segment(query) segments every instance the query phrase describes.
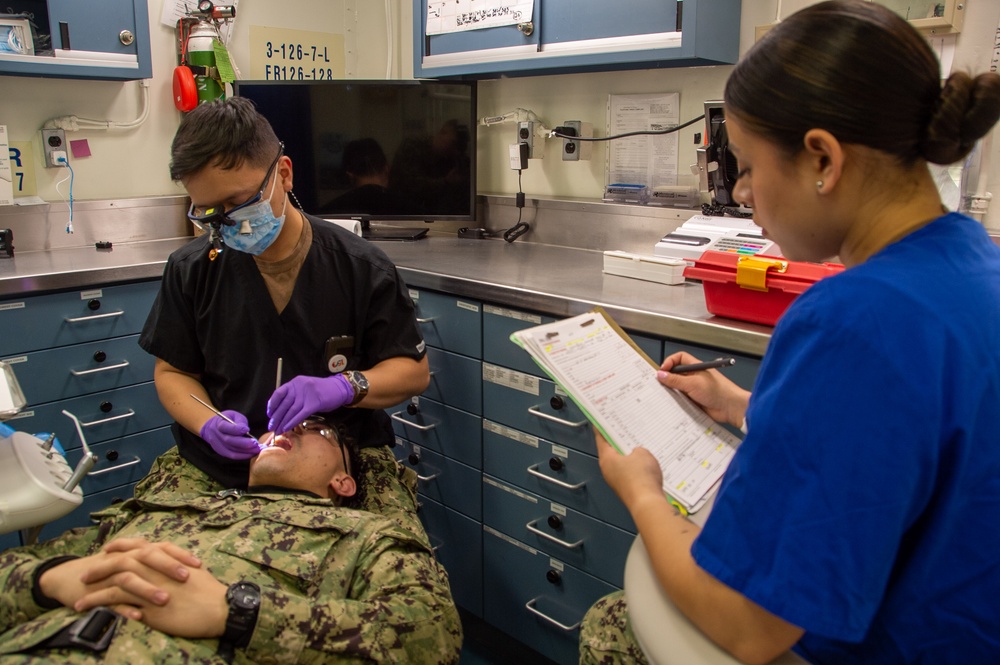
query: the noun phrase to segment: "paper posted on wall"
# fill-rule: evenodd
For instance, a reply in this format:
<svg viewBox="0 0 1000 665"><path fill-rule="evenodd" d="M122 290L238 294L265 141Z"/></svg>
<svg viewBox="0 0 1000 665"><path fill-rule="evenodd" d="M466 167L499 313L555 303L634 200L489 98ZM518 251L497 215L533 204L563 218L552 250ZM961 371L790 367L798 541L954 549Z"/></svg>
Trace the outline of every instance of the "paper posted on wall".
<svg viewBox="0 0 1000 665"><path fill-rule="evenodd" d="M510 338L525 349L535 361L574 401L616 450L626 454L638 447L647 448L660 463L665 493L690 514L705 505L720 481L740 441L736 436L714 421L686 396L663 386L655 377L658 364L649 359L600 307L585 314L515 332Z"/></svg>

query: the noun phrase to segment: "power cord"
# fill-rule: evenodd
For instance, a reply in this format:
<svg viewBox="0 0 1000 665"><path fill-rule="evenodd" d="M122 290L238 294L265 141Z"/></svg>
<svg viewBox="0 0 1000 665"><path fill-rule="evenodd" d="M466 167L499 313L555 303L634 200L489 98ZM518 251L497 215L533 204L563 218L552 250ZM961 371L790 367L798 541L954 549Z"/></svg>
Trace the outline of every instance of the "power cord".
<svg viewBox="0 0 1000 665"><path fill-rule="evenodd" d="M663 135L673 133L692 125L704 119L704 114L679 125L662 130L640 130L614 135L602 137L583 137L577 136L577 131L571 127L561 126L557 127L549 133L549 137L556 137L566 139L572 139L576 141L609 141L633 136L648 135Z"/></svg>
<svg viewBox="0 0 1000 665"><path fill-rule="evenodd" d="M515 198L515 203L518 210L518 216L516 224L503 232L503 238L507 243L512 243L518 238L526 233L530 229L530 225L521 221L522 214L525 203L525 195L522 190L521 181L522 170L518 168L518 191Z"/></svg>
<svg viewBox="0 0 1000 665"><path fill-rule="evenodd" d="M59 187L69 179L69 190L68 201L69 215L66 227L66 234L74 234L73 223L73 209L74 205L73 192L73 186L75 175L72 167L66 158L61 157L58 162L64 165L69 169L69 175L64 178L55 185L55 190L61 194Z"/></svg>

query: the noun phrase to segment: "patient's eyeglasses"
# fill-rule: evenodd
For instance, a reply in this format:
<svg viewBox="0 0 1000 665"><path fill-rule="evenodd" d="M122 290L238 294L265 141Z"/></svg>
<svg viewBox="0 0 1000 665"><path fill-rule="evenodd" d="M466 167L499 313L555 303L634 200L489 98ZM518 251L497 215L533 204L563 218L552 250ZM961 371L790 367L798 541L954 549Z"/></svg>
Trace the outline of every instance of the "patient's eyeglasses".
<svg viewBox="0 0 1000 665"><path fill-rule="evenodd" d="M233 226L237 222L229 217L230 214L258 203L264 196L264 191L280 158L283 153L284 143L279 141L279 151L269 167L258 192L248 200L227 210L222 206L197 206L192 203L187 214L189 220L200 229L208 231L212 225L220 225Z"/></svg>
<svg viewBox="0 0 1000 665"><path fill-rule="evenodd" d="M291 431L300 436L306 433L315 433L320 435L332 444L337 446L340 450L345 471L350 475L351 471L346 454L345 446L340 440L336 430L323 420L313 419L308 419L293 427Z"/></svg>

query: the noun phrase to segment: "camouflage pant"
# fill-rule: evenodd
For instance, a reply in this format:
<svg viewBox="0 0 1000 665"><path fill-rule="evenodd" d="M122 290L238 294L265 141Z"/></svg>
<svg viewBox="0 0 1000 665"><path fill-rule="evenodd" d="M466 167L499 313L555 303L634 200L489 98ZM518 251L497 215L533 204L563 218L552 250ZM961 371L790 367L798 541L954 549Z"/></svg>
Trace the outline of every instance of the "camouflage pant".
<svg viewBox="0 0 1000 665"><path fill-rule="evenodd" d="M580 631L580 665L627 665L631 664L646 665L647 661L629 626L626 602L623 592L619 591L604 597L597 601L584 617Z"/></svg>

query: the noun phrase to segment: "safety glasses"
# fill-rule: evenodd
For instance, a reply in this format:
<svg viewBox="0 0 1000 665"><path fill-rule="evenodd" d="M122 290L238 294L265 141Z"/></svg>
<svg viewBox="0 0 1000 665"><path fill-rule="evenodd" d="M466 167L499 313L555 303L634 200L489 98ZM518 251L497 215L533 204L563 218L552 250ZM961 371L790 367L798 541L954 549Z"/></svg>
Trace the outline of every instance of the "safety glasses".
<svg viewBox="0 0 1000 665"><path fill-rule="evenodd" d="M306 433L313 433L318 434L340 449L341 454L345 471L351 475L351 471L347 457L344 444L340 441L336 430L323 420L311 418L293 427L291 431L300 436Z"/></svg>
<svg viewBox="0 0 1000 665"><path fill-rule="evenodd" d="M264 196L264 191L275 167L283 153L284 143L279 141L279 149L278 153L272 162L257 193L245 202L226 210L221 206L197 206L192 202L186 217L199 229L207 231L213 226L217 227L223 225L232 226L237 223L229 217L230 214L258 203Z"/></svg>

